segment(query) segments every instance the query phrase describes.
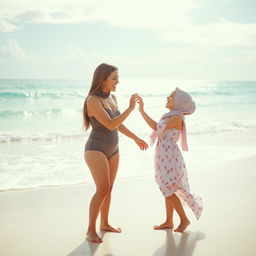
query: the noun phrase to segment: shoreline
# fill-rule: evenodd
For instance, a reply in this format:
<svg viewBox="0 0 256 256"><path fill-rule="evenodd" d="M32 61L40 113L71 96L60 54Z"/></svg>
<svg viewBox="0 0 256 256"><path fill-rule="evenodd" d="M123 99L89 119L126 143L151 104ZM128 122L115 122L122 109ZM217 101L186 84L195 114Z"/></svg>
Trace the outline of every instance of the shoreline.
<svg viewBox="0 0 256 256"><path fill-rule="evenodd" d="M90 184L94 184L92 179L75 183L68 183L56 184L50 185L52 184L46 185L42 185L30 187L15 188L5 189L0 189L0 196L2 193L15 192L42 189L55 188L71 186L76 186ZM241 157L228 159L223 159L219 161L220 162L214 161L210 162L211 165L217 165L222 164L224 165L230 163L228 162L236 161L240 161L246 158L251 159L249 158L253 158L256 152L255 150L255 153L251 153L250 155L245 155ZM203 166L199 167L199 164L192 163L194 171L190 166L190 161L193 157L193 155L189 153L188 155L185 155L183 151L185 162L187 163L188 161L188 172L198 172L197 168L203 168L201 167ZM147 174L127 176L118 176L118 173L116 179L116 180L123 179L128 179L144 177L152 177L152 179L154 175L154 171L153 167L151 167L152 171ZM121 169L121 166L118 168ZM193 147L193 143L192 141L192 145ZM207 167L207 164L203 164L206 165Z"/></svg>
<svg viewBox="0 0 256 256"><path fill-rule="evenodd" d="M21 188L14 188L10 189L0 190L0 196L2 193L15 192L30 191L44 189L53 189L64 188L68 187L79 186L93 185L95 184L91 181L84 181L86 182L74 183L66 184L48 185L37 186L33 187ZM152 176L153 179L153 175L149 174L151 175L142 175L134 176L120 177L116 177L116 180L139 178L150 177Z"/></svg>
<svg viewBox="0 0 256 256"><path fill-rule="evenodd" d="M88 169L84 162L83 155L83 147L84 141L78 140L65 141L54 143L33 143L29 146L27 143L20 143L16 145L12 145L8 144L8 147L0 147L0 151L2 158L2 164L7 167L1 173L0 193L4 193L8 191L16 191L46 187L54 187L90 183L92 179ZM251 129L247 132L237 132L217 133L213 136L204 134L200 135L190 135L188 138L189 148L189 152L182 152L189 171L193 171L198 172L202 163L206 162L210 165L214 165L226 161L234 160L256 154L255 144L256 142L256 134L255 129ZM120 138L120 150L121 154L119 170L116 178L125 178L141 176L150 176L154 174L153 165L154 146L149 148L146 152L142 152L136 148L133 142L124 137ZM16 161L16 166L10 166L13 161ZM71 159L67 161L67 156ZM133 158L133 164L130 163ZM145 136L141 137L146 140Z"/></svg>
<svg viewBox="0 0 256 256"><path fill-rule="evenodd" d="M41 185L30 187L12 188L4 189L0 189L0 194L10 192L15 192L48 188L54 188L70 186L76 186L89 184L93 184L93 180L90 178L90 174L88 172L87 177L89 174L89 179L84 181L71 183L51 184ZM152 159L149 160L152 162L149 166L151 170L147 173L144 173L140 175L124 175L124 169L128 169L125 165L125 161L127 161L126 156L123 156L124 160L121 159L119 169L120 169L118 173L116 178L117 180L122 179L127 179L141 177L154 177L154 172ZM193 155L193 152L182 152L186 163L188 167L188 172L193 172L197 173L198 169L202 168L202 164L207 166L207 163L200 162L200 163L193 162L193 158L195 158L195 155ZM256 153L256 149L255 152L251 152L250 154L246 154L242 156L227 159L225 158L218 160L220 161L212 160L208 164L212 165L216 165L228 163L232 161L239 161L245 159L243 158L248 158L253 157ZM203 137L199 149L196 145L200 142L196 139L195 140L191 139L190 142L190 147L194 150L198 150L206 145L208 147L212 147L212 145L205 142ZM151 148L147 150L150 151L151 157L153 157L154 151L155 149ZM231 147L242 146L238 143L234 142ZM253 145L255 144L253 139L249 142ZM88 171L86 166L84 166L86 172ZM218 144L220 143L215 141L214 143ZM224 143L222 142L220 146ZM125 145L120 145L123 147ZM232 137L229 139L232 140ZM124 153L123 155L125 155L125 151ZM150 159L143 159L148 160ZM141 152L144 153L146 152Z"/></svg>

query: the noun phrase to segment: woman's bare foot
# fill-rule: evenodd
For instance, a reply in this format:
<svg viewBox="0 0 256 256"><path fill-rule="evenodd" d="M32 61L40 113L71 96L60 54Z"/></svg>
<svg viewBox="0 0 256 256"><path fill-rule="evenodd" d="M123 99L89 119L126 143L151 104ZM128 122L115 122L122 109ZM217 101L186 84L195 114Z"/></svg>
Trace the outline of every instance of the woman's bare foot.
<svg viewBox="0 0 256 256"><path fill-rule="evenodd" d="M164 223L160 225L156 225L153 227L155 230L168 229L173 229L173 223L167 222Z"/></svg>
<svg viewBox="0 0 256 256"><path fill-rule="evenodd" d="M86 238L89 242L94 243L102 243L103 241L98 235L95 231L89 231L87 232L87 236Z"/></svg>
<svg viewBox="0 0 256 256"><path fill-rule="evenodd" d="M190 221L187 219L183 220L181 220L181 222L177 229L174 230L174 232L178 232L183 233L190 224Z"/></svg>
<svg viewBox="0 0 256 256"><path fill-rule="evenodd" d="M107 225L103 225L100 227L101 231L111 232L120 233L122 232L121 228L115 228L111 226L108 224Z"/></svg>

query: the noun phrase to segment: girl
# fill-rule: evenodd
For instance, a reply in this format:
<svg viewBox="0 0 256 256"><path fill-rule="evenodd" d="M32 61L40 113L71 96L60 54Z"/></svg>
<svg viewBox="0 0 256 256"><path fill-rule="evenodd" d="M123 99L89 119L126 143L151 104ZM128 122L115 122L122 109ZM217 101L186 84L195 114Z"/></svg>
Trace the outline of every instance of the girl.
<svg viewBox="0 0 256 256"><path fill-rule="evenodd" d="M171 111L163 115L158 123L153 120L144 110L144 104L141 97L138 98L139 110L142 116L149 126L154 130L151 136L151 146L154 142L157 137L158 137L155 153L155 179L165 199L166 213L166 221L160 225L154 226L155 231L156 230L167 228L173 229L173 210L175 209L179 216L180 220L180 224L174 231L183 233L190 223L184 210L180 198L184 202L191 208L197 219L200 217L202 210L202 199L190 193L186 167L180 150L176 143L181 137L182 150L188 150L186 136L186 128L184 116L193 113L195 110L195 104L189 94L182 90L176 88L167 99L166 107Z"/></svg>
<svg viewBox="0 0 256 256"><path fill-rule="evenodd" d="M114 66L102 63L95 70L91 87L88 95L85 100L84 105L83 112L85 131L91 125L92 129L85 146L85 160L90 170L96 186L96 191L91 200L89 212L89 224L87 232L87 238L90 242L99 243L103 242L96 232L96 219L101 212L101 221L100 228L102 231L117 232L121 232L121 230L113 227L109 224L108 219L111 197L111 193L117 172L119 163L118 130L130 138L143 150L147 149L148 145L125 127L122 123L130 114L134 110L138 96L137 94L133 94L130 99L129 107L122 113L118 110L116 98L110 93L115 91L119 82L118 69Z"/></svg>

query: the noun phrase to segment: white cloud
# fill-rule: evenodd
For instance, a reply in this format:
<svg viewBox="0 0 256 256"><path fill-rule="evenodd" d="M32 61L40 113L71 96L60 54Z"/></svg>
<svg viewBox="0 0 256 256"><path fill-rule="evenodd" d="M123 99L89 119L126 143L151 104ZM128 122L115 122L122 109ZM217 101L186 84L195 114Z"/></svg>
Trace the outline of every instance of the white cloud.
<svg viewBox="0 0 256 256"><path fill-rule="evenodd" d="M235 46L249 46L256 47L256 24L241 24L227 21L222 19L220 22L206 25L192 25L188 24L183 27L174 27L169 31L159 32L159 40L178 43L198 45L199 47L203 46L210 47Z"/></svg>
<svg viewBox="0 0 256 256"><path fill-rule="evenodd" d="M82 63L85 63L87 59L87 58L86 54L84 50L72 44L70 44L66 46L67 50L66 54L64 58L65 62L74 62L78 61Z"/></svg>
<svg viewBox="0 0 256 256"><path fill-rule="evenodd" d="M42 58L34 56L26 51L17 41L12 39L13 40L8 40L3 44L0 45L0 78L23 78L30 77L34 75L36 69L41 70L41 72L44 72L44 68L48 66L47 65Z"/></svg>
<svg viewBox="0 0 256 256"><path fill-rule="evenodd" d="M97 12L100 18L101 17L110 24L118 26L141 29L147 29L162 30L180 23L184 23L188 21L186 14L187 12L199 7L196 0L188 0L172 1L168 0L150 1L138 1L134 0L128 1L112 1L112 5L108 6L108 1L104 1L99 7Z"/></svg>
<svg viewBox="0 0 256 256"><path fill-rule="evenodd" d="M10 56L8 57L13 57L18 60L22 62L26 62L30 57L29 56L24 49L20 46L16 40L7 40L5 44L1 45L0 46L0 51L1 55Z"/></svg>
<svg viewBox="0 0 256 256"><path fill-rule="evenodd" d="M0 31L3 32L11 32L17 30L22 29L22 26L17 26L10 23L4 20L0 20Z"/></svg>
<svg viewBox="0 0 256 256"><path fill-rule="evenodd" d="M14 60L18 63L27 64L27 65L40 64L46 65L61 66L61 64L65 63L66 64L72 64L77 63L81 65L82 65L88 62L89 56L86 55L85 51L78 47L72 44L67 45L66 50L66 51L63 55L63 57L58 59L54 56L37 57L28 52L20 45L18 41L14 40L6 40L5 44L0 45L0 55L1 59L6 59L6 60L10 59Z"/></svg>
<svg viewBox="0 0 256 256"><path fill-rule="evenodd" d="M153 28L158 29L159 26L168 26L169 23L178 22L182 21L185 18L184 13L198 7L197 0L182 0L178 1L162 0L155 1L145 0L132 0L128 1L120 0L85 0L75 0L71 2L70 0L58 0L54 1L48 0L40 1L26 0L21 1L17 0L8 0L10 1L0 3L0 18L6 20L18 22L49 23L75 23L89 21L102 21L107 22L113 25L119 26L147 28Z"/></svg>
<svg viewBox="0 0 256 256"><path fill-rule="evenodd" d="M67 44L66 51L61 54L62 57L50 56L40 58L29 53L15 40L6 41L0 48L1 63L8 62L11 68L15 62L27 67L26 74L35 74L39 77L83 77L86 69L90 74L101 61L111 63L120 67L120 72L130 76L158 75L162 76L178 76L199 77L203 74L209 74L213 77L232 77L236 67L246 70L255 62L256 30L256 24L245 24L232 22L223 17L214 23L205 24L201 23L193 24L190 11L200 8L201 0L182 0L178 1L168 0L151 1L147 0L132 0L128 1L116 0L54 0L39 0L35 1L29 0L10 0L0 2L0 31L9 32L20 29L28 23L66 24L88 22L102 22L116 27L146 30L155 33L155 40L161 41L161 49L157 48L158 42L153 42L156 47L152 49L148 48L148 56L132 56L128 52L115 56L110 53L108 57L104 49L100 51L88 52L74 44ZM222 63L229 63L230 70L223 68ZM249 74L248 70L248 75L254 76L254 71ZM223 74L217 74L221 68Z"/></svg>
<svg viewBox="0 0 256 256"><path fill-rule="evenodd" d="M164 41L185 44L196 44L199 46L216 47L229 46L254 46L256 35L256 24L242 24L231 22L224 17L215 23L209 24L192 24L190 18L186 15L190 11L200 8L200 0L181 0L177 1L165 0L152 1L148 0L132 0L128 1L120 0L76 0L72 1L68 0L55 0L57 1L45 0L36 1L30 0L10 0L0 3L0 19L2 19L2 31L10 31L18 28L10 23L12 22L33 23L47 23L54 24L58 23L62 24L88 22L104 22L114 26L139 29L153 30L156 34L156 39Z"/></svg>
<svg viewBox="0 0 256 256"><path fill-rule="evenodd" d="M15 40L9 40L0 46L0 77L5 78L32 78L39 79L43 78L52 79L90 79L97 65L103 62L107 62L115 65L119 68L120 80L126 77L134 78L139 77L143 78L148 77L159 77L163 78L170 77L174 78L215 79L237 79L242 80L255 79L254 70L253 71L256 54L255 50L251 50L250 55L229 53L223 55L216 50L211 53L206 49L191 49L187 46L186 49L161 49L151 50L148 55L143 58L135 55L131 57L127 56L110 54L97 50L91 52L87 52L79 47L74 43L66 46L66 50L59 59L54 56L44 56L40 58L31 54L31 52L27 51Z"/></svg>
<svg viewBox="0 0 256 256"><path fill-rule="evenodd" d="M74 44L70 44L66 46L66 50L63 54L62 57L56 58L56 56L47 56L39 57L32 54L21 46L18 41L14 40L7 40L4 44L0 44L0 78L32 78L39 79L43 78L52 79L56 79L60 78L64 79L75 78L73 79L82 78L82 80L85 76L85 70L88 70L90 67L90 73L95 68L97 59L94 58L94 54L87 55L85 51Z"/></svg>
<svg viewBox="0 0 256 256"><path fill-rule="evenodd" d="M97 10L97 0L85 0L87 1L77 0L72 1L66 0L58 0L54 1L48 0L25 0L21 1L17 0L1 1L0 4L0 18L4 20L19 22L44 23L49 23L53 24L58 23L62 24L69 23L74 23L86 21L93 19L91 12L95 6Z"/></svg>

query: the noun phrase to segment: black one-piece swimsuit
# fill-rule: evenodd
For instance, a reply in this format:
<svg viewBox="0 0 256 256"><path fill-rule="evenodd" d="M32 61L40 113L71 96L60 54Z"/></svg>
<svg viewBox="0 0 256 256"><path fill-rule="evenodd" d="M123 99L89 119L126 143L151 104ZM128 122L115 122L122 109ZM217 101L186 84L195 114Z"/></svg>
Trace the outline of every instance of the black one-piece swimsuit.
<svg viewBox="0 0 256 256"><path fill-rule="evenodd" d="M94 117L89 117L89 121L92 127L92 130L87 141L85 145L85 151L92 150L99 151L104 153L108 159L118 152L119 149L118 144L118 129L116 128L112 131L107 128L103 125ZM120 115L119 109L115 112L109 109L105 109L111 118L113 118L119 115Z"/></svg>

